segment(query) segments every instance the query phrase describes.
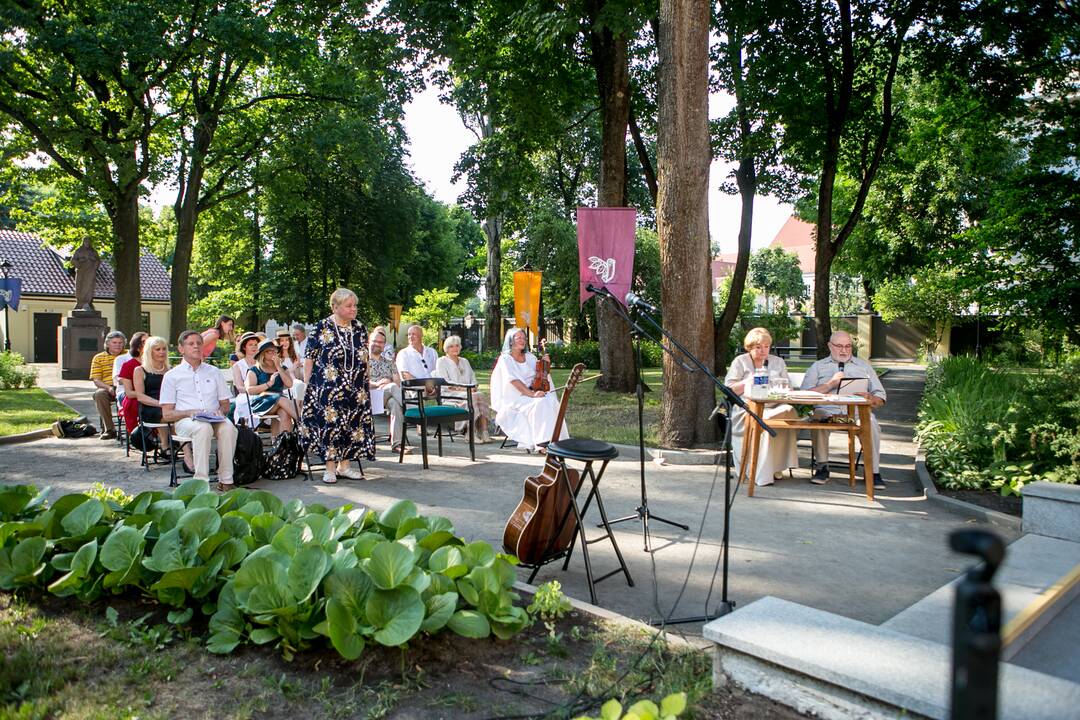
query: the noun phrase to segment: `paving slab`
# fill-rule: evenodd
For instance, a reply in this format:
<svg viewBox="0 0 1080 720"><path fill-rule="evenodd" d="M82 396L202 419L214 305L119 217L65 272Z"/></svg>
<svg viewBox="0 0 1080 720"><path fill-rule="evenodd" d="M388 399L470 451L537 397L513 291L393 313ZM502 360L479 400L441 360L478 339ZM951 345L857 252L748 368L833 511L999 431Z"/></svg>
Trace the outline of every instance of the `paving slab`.
<svg viewBox="0 0 1080 720"><path fill-rule="evenodd" d="M764 596L779 597L875 625L881 623L957 576L970 562L948 549L947 536L955 528L979 525L927 501L915 483L911 422L922 386L922 369L902 366L886 375L889 403L881 410L883 471L888 487L868 503L861 485L853 489L835 480L823 487L809 485L808 457L803 449L802 470L749 498L742 488L732 506L729 596L739 607ZM651 525L654 553L644 553L640 526L633 521L616 526L615 536L636 583L632 589L617 575L597 585L598 605L637 619L698 615L715 609L722 591L718 567L723 529L723 475L718 466L660 466L650 461L645 468L651 512L690 525L689 533L655 522ZM333 486L295 480L256 484L282 497L333 505L348 503L381 509L401 498L413 499L423 512L447 516L461 535L501 547L504 524L521 498L524 477L540 472L542 459L515 449L498 450L498 444L478 445L476 463L470 462L465 444L448 445L446 458L431 457L431 470L422 471L418 450L401 464L381 445L378 461L365 464L367 481L342 481ZM49 438L0 449L0 482L52 485L56 494L84 490L97 480L133 492L168 486L167 466L144 472L134 454L129 460L113 443L96 439L68 440ZM621 456L610 465L600 485L609 517L631 514L640 503L638 468L635 459ZM42 386L61 399L94 418L90 382L62 381L42 372ZM583 601L589 598L582 561L576 554L565 573L558 562L541 570L534 583L558 578L567 593ZM597 543L589 549L598 576L617 566L609 543ZM679 626L688 634L700 634L701 623Z"/></svg>

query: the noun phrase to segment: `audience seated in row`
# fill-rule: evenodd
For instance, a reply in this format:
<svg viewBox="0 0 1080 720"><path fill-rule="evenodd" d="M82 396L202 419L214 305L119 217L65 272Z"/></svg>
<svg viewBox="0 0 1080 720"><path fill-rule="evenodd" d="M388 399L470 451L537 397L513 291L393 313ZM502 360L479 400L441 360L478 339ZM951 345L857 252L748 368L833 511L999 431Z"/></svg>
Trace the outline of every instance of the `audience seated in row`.
<svg viewBox="0 0 1080 720"><path fill-rule="evenodd" d="M104 426L101 439L113 439L117 436L113 417L113 409L117 402L118 394L116 379L119 369L117 361L122 365L124 357L131 358L123 351L127 341L125 334L119 331L112 331L105 336L105 350L92 357L89 378L94 384L95 388L93 399Z"/></svg>

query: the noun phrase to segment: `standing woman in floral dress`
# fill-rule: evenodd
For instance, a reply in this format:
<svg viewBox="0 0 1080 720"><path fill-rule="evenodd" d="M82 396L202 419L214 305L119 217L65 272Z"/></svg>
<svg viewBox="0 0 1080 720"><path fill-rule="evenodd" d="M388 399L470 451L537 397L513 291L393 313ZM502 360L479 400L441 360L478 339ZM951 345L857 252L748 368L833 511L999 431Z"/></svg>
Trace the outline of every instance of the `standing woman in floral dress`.
<svg viewBox="0 0 1080 720"><path fill-rule="evenodd" d="M367 390L367 332L365 326L356 320L358 296L349 289L339 288L330 297L332 314L318 323L309 335L305 353L305 377L309 379L302 415L304 436L308 447L326 460L322 481L328 484L336 483L338 475L352 479L363 479L362 472L349 466L349 460L375 459L374 426Z"/></svg>

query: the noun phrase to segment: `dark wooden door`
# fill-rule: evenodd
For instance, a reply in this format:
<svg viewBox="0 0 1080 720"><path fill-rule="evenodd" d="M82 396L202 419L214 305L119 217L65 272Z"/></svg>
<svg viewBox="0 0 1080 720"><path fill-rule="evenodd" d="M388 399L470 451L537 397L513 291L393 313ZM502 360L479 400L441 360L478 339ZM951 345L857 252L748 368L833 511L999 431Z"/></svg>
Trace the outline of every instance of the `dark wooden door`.
<svg viewBox="0 0 1080 720"><path fill-rule="evenodd" d="M54 363L58 362L57 352L58 348L57 331L60 325L61 319L61 313L34 313L33 328L34 333L33 346L34 354L33 361L40 363Z"/></svg>

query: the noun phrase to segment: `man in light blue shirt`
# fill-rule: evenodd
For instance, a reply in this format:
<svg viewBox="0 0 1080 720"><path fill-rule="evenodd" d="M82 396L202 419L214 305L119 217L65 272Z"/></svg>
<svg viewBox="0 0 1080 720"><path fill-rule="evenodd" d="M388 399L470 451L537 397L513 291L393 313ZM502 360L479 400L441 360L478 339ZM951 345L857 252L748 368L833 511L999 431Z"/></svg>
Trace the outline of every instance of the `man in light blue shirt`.
<svg viewBox="0 0 1080 720"><path fill-rule="evenodd" d="M816 361L805 373L801 389L834 394L839 391L841 380L864 377L868 383L868 391L855 393L869 399L871 410L881 407L887 399L885 390L872 366L867 362L853 356L852 338L847 332L838 331L832 334L829 341L830 356ZM811 439L817 463L811 482L815 484L825 484L829 478L828 454L830 433L826 431L811 431ZM875 416L871 413L873 480L875 489L885 489L880 472L880 428ZM830 405L815 406L814 419L822 419L835 415L846 414L846 407Z"/></svg>

